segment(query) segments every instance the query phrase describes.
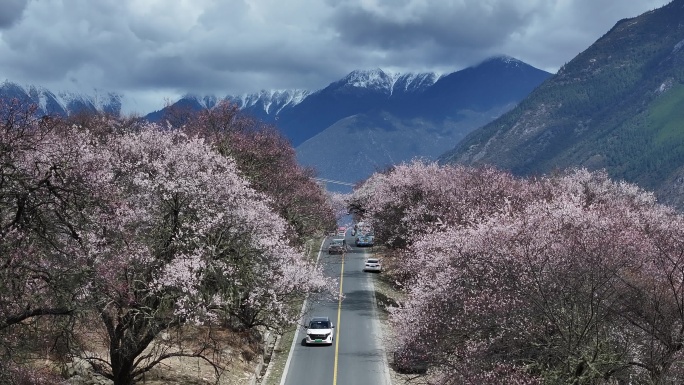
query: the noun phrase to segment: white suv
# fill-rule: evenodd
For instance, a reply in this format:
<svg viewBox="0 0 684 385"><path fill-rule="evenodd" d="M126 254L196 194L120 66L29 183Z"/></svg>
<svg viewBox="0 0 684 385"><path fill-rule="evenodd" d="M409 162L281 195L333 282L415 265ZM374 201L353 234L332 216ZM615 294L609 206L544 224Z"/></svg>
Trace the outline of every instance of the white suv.
<svg viewBox="0 0 684 385"><path fill-rule="evenodd" d="M306 331L306 337L305 342L307 345L312 344L323 344L332 345L333 341L333 332L334 326L329 317L313 317L310 321Z"/></svg>

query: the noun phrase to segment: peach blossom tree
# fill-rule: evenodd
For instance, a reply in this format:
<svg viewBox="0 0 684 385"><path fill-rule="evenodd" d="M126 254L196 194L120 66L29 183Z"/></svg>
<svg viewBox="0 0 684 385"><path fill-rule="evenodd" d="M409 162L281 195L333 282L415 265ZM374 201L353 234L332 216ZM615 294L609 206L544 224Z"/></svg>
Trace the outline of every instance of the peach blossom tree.
<svg viewBox="0 0 684 385"><path fill-rule="evenodd" d="M610 181L605 173L576 170L553 176L515 180L504 172L431 165L427 173L440 178L405 177L423 172L426 165L418 163L372 178L357 190L356 201L378 228L400 229L400 234L414 234L413 240L400 249L401 262L394 265L393 276L402 277L408 299L393 310L390 318L396 337L394 362L399 365L426 364L431 384L483 384L514 383L523 384L676 383L682 381L682 294L683 216L655 202L653 195L626 183ZM462 170L461 178L473 182L472 175L487 175L469 187L480 192L469 195L462 181L453 181L454 170ZM416 212L440 219L426 222L416 218ZM443 200L436 205L434 191L442 191Z"/></svg>
<svg viewBox="0 0 684 385"><path fill-rule="evenodd" d="M269 196L271 208L286 220L291 227L290 240L300 244L307 239L324 233L335 228L336 218L325 190L313 178L315 174L314 170L298 164L295 151L289 141L274 127L242 114L234 104L223 101L212 108L189 114L180 127L189 132L195 132L209 140L220 153L233 159L241 175L249 181L252 188Z"/></svg>
<svg viewBox="0 0 684 385"><path fill-rule="evenodd" d="M217 152L201 138L192 137L178 131L165 132L155 127L142 127L138 132L109 137L100 154L108 159L112 178L101 183L114 193L111 218L103 218L94 267L98 278L89 289L93 301L109 334L110 356L108 360L97 357L88 357L104 375L113 379L116 384L128 384L164 359L178 355L196 355L204 357L201 352L165 350L151 357L142 353L161 332L190 322L198 324L220 322L234 327L251 328L259 325L276 328L295 322L298 314L290 303L305 294L331 289L333 283L325 279L320 270L287 242L288 223L270 209L268 197L253 190L240 175L233 161Z"/></svg>
<svg viewBox="0 0 684 385"><path fill-rule="evenodd" d="M247 330L260 326L277 330L296 321L298 314L292 303L307 294L334 293L334 281L325 278L320 269L304 257L303 250L289 243L290 224L273 210L271 197L253 189L232 158L218 152L213 144L193 134L109 118L87 120L89 127L25 118L20 124L13 114L0 133L0 144L3 148L0 184L0 242L1 258L0 325L5 359L19 342L11 338L28 323L48 315L97 315L105 331L108 354L102 355L69 343L70 351L89 361L95 370L118 384L131 384L166 359L177 356L194 356L213 362L212 354L202 346L184 346L158 337L170 331L180 332L185 325L218 325ZM0 366L4 372L21 372L11 366Z"/></svg>
<svg viewBox="0 0 684 385"><path fill-rule="evenodd" d="M37 321L41 317L73 316L84 297L83 287L89 282L87 270L90 262L88 243L95 220L107 208L101 204L108 193L97 188L97 182L106 166L102 159L88 151L90 147L88 135L77 135L58 119L36 119L32 110L11 102L0 106L0 359L0 382L13 382L17 376L24 378L32 377L35 383L42 383L40 375L34 376L29 368L21 368L20 363L28 352L26 347L33 342L48 346L56 344L48 340L49 336L63 334L62 323L54 321L51 332L45 331Z"/></svg>

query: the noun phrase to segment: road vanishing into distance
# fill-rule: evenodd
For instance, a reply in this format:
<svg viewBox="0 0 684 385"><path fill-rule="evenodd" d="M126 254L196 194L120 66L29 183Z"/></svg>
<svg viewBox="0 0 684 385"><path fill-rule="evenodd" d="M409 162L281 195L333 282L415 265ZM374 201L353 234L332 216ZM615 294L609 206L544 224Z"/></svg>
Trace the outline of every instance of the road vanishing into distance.
<svg viewBox="0 0 684 385"><path fill-rule="evenodd" d="M371 253L371 248L358 248L354 246L354 239L348 231L346 236L347 244L352 246L345 255L327 255L327 246L332 237L326 238L319 255L319 260L326 274L339 279L344 299L339 301L308 303L301 323L305 325L312 316L328 316L335 324L333 346L324 345L306 346L303 343L306 331L304 327L298 328L280 385L390 385L390 378L382 338L383 336L376 308L373 284L373 273L362 272L366 257Z"/></svg>

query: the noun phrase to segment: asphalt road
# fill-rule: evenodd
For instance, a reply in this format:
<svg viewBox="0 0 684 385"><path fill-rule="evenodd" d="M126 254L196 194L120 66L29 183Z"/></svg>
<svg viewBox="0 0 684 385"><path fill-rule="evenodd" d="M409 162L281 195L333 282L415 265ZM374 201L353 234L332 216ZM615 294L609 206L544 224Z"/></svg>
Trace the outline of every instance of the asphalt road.
<svg viewBox="0 0 684 385"><path fill-rule="evenodd" d="M373 253L371 248L357 248L353 246L353 238L347 233L347 243L352 246L345 256L337 255L328 255L326 251L330 236L324 243L320 257L320 261L326 273L340 280L344 300L315 303L307 303L302 322L304 325L312 316L329 316L335 325L333 346L307 346L303 344L305 328L299 328L292 347L281 385L389 385L390 381L386 357L382 341L382 335L375 305L372 273L366 273L362 271L367 253Z"/></svg>

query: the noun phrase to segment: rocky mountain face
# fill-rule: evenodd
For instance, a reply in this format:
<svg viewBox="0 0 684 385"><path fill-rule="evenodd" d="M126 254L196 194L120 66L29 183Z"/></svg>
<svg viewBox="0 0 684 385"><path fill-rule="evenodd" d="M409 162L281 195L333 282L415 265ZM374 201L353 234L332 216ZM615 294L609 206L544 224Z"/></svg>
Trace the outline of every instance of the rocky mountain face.
<svg viewBox="0 0 684 385"><path fill-rule="evenodd" d="M592 170L605 169L612 178L631 182L655 192L661 202L684 209L684 100L684 0L675 0L665 6L633 18L621 20L606 34L568 63L509 112L485 126L474 131L439 158L442 163L491 164L520 175L534 175L572 167L585 167Z"/></svg>

